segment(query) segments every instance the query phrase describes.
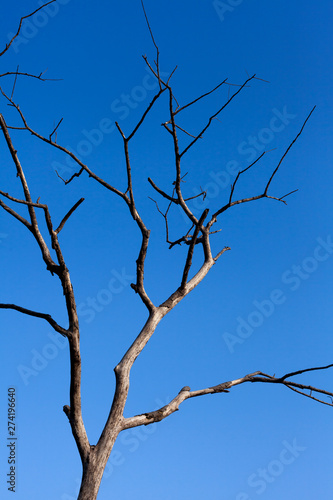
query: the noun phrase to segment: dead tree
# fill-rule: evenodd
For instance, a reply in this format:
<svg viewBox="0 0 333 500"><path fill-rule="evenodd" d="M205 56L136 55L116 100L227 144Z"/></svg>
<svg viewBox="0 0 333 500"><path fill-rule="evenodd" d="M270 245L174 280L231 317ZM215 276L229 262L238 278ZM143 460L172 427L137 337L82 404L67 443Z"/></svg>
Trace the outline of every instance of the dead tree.
<svg viewBox="0 0 333 500"><path fill-rule="evenodd" d="M156 59L152 65L145 55L143 59L158 82L157 91L134 128L127 135L116 121L116 126L122 138L127 178L126 188L120 189L97 175L73 153L57 142L57 133L61 120L49 135L44 135L33 129L19 106L13 98L16 79L25 76L44 80L43 73L37 75L12 71L1 74L0 79L15 75L14 90L9 94L1 87L2 97L17 111L20 121L20 125L8 125L2 113L0 119L1 130L13 161L13 173L20 179L23 195L20 199L0 190L0 207L27 228L36 242L47 270L60 280L67 310L68 326L60 325L50 314L28 309L21 305L1 303L0 308L15 310L26 315L44 319L59 334L68 340L71 371L69 405L64 405L63 410L67 417L82 461L82 480L78 500L96 500L104 469L119 433L128 429L161 421L176 411L185 400L209 394L227 393L235 386L246 383L261 383L282 385L309 398L332 407L333 393L308 385L294 382L292 377L315 370L326 370L333 365L307 368L276 376L257 371L230 381L219 382L216 386L196 389L186 386L167 404L157 410L125 418L124 410L129 390L131 370L136 359L140 355L162 319L198 285L229 248L223 247L214 255L211 248L211 240L218 231L214 229L223 213L237 205L266 199L270 202L286 203L284 199L295 191L280 196L271 192L271 185L284 159L301 134L313 111L309 113L296 136L286 149L269 177L263 191L240 199L235 198L235 188L244 173L255 166L265 156L265 151L252 163L238 173L232 185L227 202L211 215L206 207L199 217L195 216L187 202L194 198L186 196L182 183L185 174L182 169L182 161L188 151L193 148L223 111L250 83L259 79L254 75L246 79L243 84L235 87L225 79L211 90L204 93L192 101L182 105L177 102L171 83L173 71L167 80L161 77L158 48L146 15L146 20L156 52ZM79 168L69 179L63 179L65 185L76 180L85 174L105 188L105 192L120 197L128 207L129 215L134 221L141 236L141 244L136 262L136 282L130 285L148 311L146 322L115 368L116 387L108 416L99 438L95 444L90 443L83 420L81 406L81 374L80 329L75 298L70 275L60 244L59 235L67 221L84 200L83 197L66 213L58 225L54 223L47 204L32 200L28 184L15 146L10 135L10 130L23 130L73 159ZM158 186L152 178L147 180L156 193L153 200L159 213L163 216L166 230L166 241L171 249L176 245L187 245L186 255L178 287L159 305L155 304L145 287L144 273L150 232L139 212L136 203L136 195L132 180L132 168L130 150L131 141L144 124L147 116L161 96L167 96L167 117L162 124L170 139L174 154L174 168L169 191ZM233 91L225 103L210 116L197 135L185 130L177 121L183 110L190 108L222 87L227 85ZM179 207L188 221L188 231L174 240L170 238L168 215L173 207ZM202 253L202 266L192 271L193 255L198 252ZM23 216L13 208L14 204L26 206L27 216ZM48 244L40 228L40 217L46 222ZM179 133L188 137L188 143L184 148L180 148ZM165 201L167 208L162 211L157 196ZM4 54L10 47L12 40L0 54ZM24 18L22 18L16 36L19 34ZM203 190L197 197L206 198ZM52 258L53 249L56 259Z"/></svg>

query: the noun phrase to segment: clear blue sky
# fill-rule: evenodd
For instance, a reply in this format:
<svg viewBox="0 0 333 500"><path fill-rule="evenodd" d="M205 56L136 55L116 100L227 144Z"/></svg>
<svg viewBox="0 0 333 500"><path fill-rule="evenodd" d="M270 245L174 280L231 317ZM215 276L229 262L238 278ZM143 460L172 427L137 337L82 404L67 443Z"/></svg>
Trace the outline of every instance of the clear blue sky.
<svg viewBox="0 0 333 500"><path fill-rule="evenodd" d="M185 192L191 197L202 187L207 190L207 206L213 211L226 201L236 170L247 166L262 150L274 149L239 185L238 196L257 194L314 105L318 106L271 186L271 195L280 196L298 188L285 205L269 200L233 208L221 221L222 232L214 237L214 249L231 246L201 285L165 318L133 369L126 416L142 413L167 403L185 384L196 390L257 371L279 374L332 362L332 276L333 272L332 183L332 2L242 0L165 2L146 0L145 4L161 55L161 69L167 74L178 64L173 80L175 95L183 105L226 78L239 85L252 73L270 82L255 81L241 93L187 157L183 169L188 172ZM156 426L133 430L119 437L100 490L99 499L224 500L282 499L329 500L332 496L332 409L282 388L256 384L236 387L229 393L185 401L180 411ZM141 56L155 57L139 1L124 2L63 0L44 16L31 18L18 43L1 58L1 73L16 69L38 73L48 68L47 77L63 80L44 83L22 78L17 82L15 97L33 127L48 135L59 119L64 116L57 141L79 153L92 170L117 186L125 186L124 165L120 135L104 127L117 119L127 134L132 129L155 92ZM147 313L129 285L134 275L139 242L138 232L121 202L85 176L65 187L55 175L55 167L66 176L74 172L63 156L23 133L11 134L29 180L33 198L48 204L56 222L82 195L87 199L64 228L60 238L74 286L80 311L83 367L83 414L91 443L97 440L108 413L114 387L113 368L137 334ZM17 392L18 455L16 500L73 500L81 472L79 457L62 406L68 404L69 368L67 349L44 321L1 310L2 342L0 408L0 497L12 498L3 478L8 471L7 456L6 390L13 385ZM146 286L156 304L178 286L186 249L177 247L170 252L164 242L163 221L147 196L156 196L147 182L148 175L167 190L174 178L170 137L159 124L167 119L166 99L156 107L132 145L133 177L138 194L138 205L152 234L146 272ZM37 246L24 227L2 211L0 215L1 286L0 300L50 313L60 322L65 322L64 302L58 283L45 270ZM16 0L15 6L0 5L1 48L16 29L19 18L40 6L36 0ZM183 123L194 135L229 94L226 87L183 116ZM4 142L1 138L0 190L22 195ZM302 377L305 382L332 391L332 371ZM2 98L0 106L9 124L18 121ZM179 237L183 222L174 215L172 229L174 238ZM0 83L9 92L13 81L1 78ZM202 206L191 205L197 215Z"/></svg>

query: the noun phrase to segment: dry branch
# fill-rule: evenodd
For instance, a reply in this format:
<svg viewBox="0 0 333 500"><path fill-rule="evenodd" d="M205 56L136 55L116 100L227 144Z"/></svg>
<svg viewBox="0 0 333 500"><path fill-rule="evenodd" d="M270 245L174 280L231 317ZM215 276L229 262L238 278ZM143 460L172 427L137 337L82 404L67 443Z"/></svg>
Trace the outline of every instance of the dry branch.
<svg viewBox="0 0 333 500"><path fill-rule="evenodd" d="M84 198L82 198L77 202L75 204L68 212L64 217L58 227L55 231L56 234L58 234L64 226L66 222L72 214L84 200Z"/></svg>
<svg viewBox="0 0 333 500"><path fill-rule="evenodd" d="M1 194L14 202L27 206L30 219L30 223L7 206L0 199L0 205L8 212L28 228L34 237L41 251L48 270L59 277L65 299L69 325L67 330L59 326L53 318L48 314L41 313L12 304L0 304L1 309L12 309L28 315L44 319L59 333L67 337L69 342L71 366L70 391L70 422L72 430L83 465L89 457L90 446L82 418L81 399L81 365L78 317L72 284L59 243L56 230L54 231L50 214L47 205L32 202L29 187L16 151L14 147L4 118L0 114L0 125L16 169L17 177L19 177L24 194L24 200L17 199L3 192ZM35 208L43 209L47 228L58 263L56 264L51 256L50 250L39 229ZM81 202L81 199L66 215L58 228L58 233L69 217Z"/></svg>
<svg viewBox="0 0 333 500"><path fill-rule="evenodd" d="M68 335L68 330L62 327L53 319L51 315L34 311L14 304L8 304L0 303L0 309L10 309L15 310L24 314L35 317L40 318L45 320L51 325L53 329L65 337L69 336Z"/></svg>
<svg viewBox="0 0 333 500"><path fill-rule="evenodd" d="M59 79L43 78L43 74L44 75L46 71L42 72L38 75L30 73L25 72L13 71L9 71L11 72L7 72L0 74L0 78L2 77L11 76L15 76L15 81L16 83L17 76L24 76L42 81L42 82L49 81L61 81L61 79ZM12 97L13 95L13 90L11 96Z"/></svg>
<svg viewBox="0 0 333 500"><path fill-rule="evenodd" d="M272 181L283 161L287 155L291 148L295 143L302 133L304 129L306 124L316 107L317 106L314 106L306 118L299 132L294 139L290 144L281 158L277 166L271 176L268 182L265 190L264 195L267 195L267 192L270 185ZM280 200L286 196L288 195L284 195Z"/></svg>
<svg viewBox="0 0 333 500"><path fill-rule="evenodd" d="M255 372L235 380L226 382L207 388L193 391L187 386L183 387L175 398L171 402L159 409L154 411L138 415L125 419L123 423L123 429L127 429L143 425L148 425L162 420L178 410L181 403L188 399L209 394L228 393L232 387L248 382L255 383L270 383L283 385L295 391L304 396L326 405L333 407L333 402L329 402L313 397L311 394L313 392L333 398L333 393L307 385L301 384L285 380L288 378L315 370L325 370L333 367L333 363L327 366L305 369L290 373L278 378L274 376L267 375L260 371ZM310 391L310 394L303 392Z"/></svg>
<svg viewBox="0 0 333 500"><path fill-rule="evenodd" d="M17 37L19 34L21 30L23 21L28 18L32 16L40 10L47 6L48 5L55 2L57 0L52 0L47 3L44 4L31 13L25 16L21 17L18 28L16 33L2 51L1 53L0 51L0 57L6 52L8 51L13 42Z"/></svg>
<svg viewBox="0 0 333 500"><path fill-rule="evenodd" d="M253 75L253 76L247 79L240 87L227 101L223 106L219 108L219 110L212 115L210 117L206 125L196 137L180 154L180 156L182 156L196 143L199 138L201 138L206 131L210 126L214 118L216 118L231 102L243 89L245 87L246 87L249 82L255 78L256 78L256 75Z"/></svg>
<svg viewBox="0 0 333 500"><path fill-rule="evenodd" d="M300 136L303 131L306 124L308 120L313 112L315 108L315 106L308 115L305 120L299 132L290 144L281 158L277 166L274 170L270 177L262 194L250 197L232 201L232 198L236 184L241 174L245 172L258 162L268 151L263 152L255 161L246 168L238 173L234 182L231 189L231 192L228 203L222 207L213 214L209 223L207 227L211 227L216 221L218 216L233 206L240 204L258 200L264 198L272 199L287 204L283 199L292 194L298 190L294 190L280 197L271 196L267 194L270 185L274 177L278 171L283 161L293 145Z"/></svg>

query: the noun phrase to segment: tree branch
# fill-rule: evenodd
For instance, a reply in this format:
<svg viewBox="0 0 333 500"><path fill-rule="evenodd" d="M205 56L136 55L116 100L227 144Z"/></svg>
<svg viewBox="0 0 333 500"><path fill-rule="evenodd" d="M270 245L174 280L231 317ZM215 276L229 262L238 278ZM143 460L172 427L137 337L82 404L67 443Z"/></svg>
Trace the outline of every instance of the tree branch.
<svg viewBox="0 0 333 500"><path fill-rule="evenodd" d="M184 289L187 282L188 275L192 264L192 259L195 247L199 232L202 228L202 225L204 221L208 214L209 209L205 209L200 218L197 225L196 226L190 243L186 261L184 268L181 284L181 289L183 290Z"/></svg>
<svg viewBox="0 0 333 500"><path fill-rule="evenodd" d="M211 124L213 119L217 117L228 105L242 90L248 83L256 77L254 74L253 76L247 79L240 87L227 101L219 110L210 117L207 124L196 137L180 154L180 156L182 156L196 143L198 139L202 137L205 132L209 127Z"/></svg>
<svg viewBox="0 0 333 500"><path fill-rule="evenodd" d="M29 212L31 223L27 225L27 221L19 216L12 210L2 204L2 207L23 223L31 232L34 236L41 250L43 257L43 259L51 273L56 272L57 266L51 257L49 249L40 233L34 207L42 207L47 214L47 206L33 203L31 197L28 185L16 151L11 140L4 117L0 113L0 125L6 141L9 150L16 168L17 174L20 180L23 190L25 198L25 201L15 199L4 193L4 195L16 202L26 204Z"/></svg>
<svg viewBox="0 0 333 500"><path fill-rule="evenodd" d="M144 120L156 101L162 94L166 89L165 87L164 89L160 89L160 91L156 94L155 94L153 98L144 112L141 118L131 133L128 137L128 140L130 140L135 134L141 125L144 121Z"/></svg>
<svg viewBox="0 0 333 500"><path fill-rule="evenodd" d="M55 139L54 141L56 144L57 138L57 130L61 123L62 123L63 119L62 117L54 128L52 132L50 133L49 138L51 142L52 140L52 135L55 135Z"/></svg>
<svg viewBox="0 0 333 500"><path fill-rule="evenodd" d="M46 71L42 72L38 75L25 72L13 71L9 71L11 72L7 72L0 74L0 79L1 77L12 76L24 76L36 79L44 82L47 81L61 81L61 79L59 79L43 78L42 76L45 72ZM52 0L55 1L57 0Z"/></svg>
<svg viewBox="0 0 333 500"><path fill-rule="evenodd" d="M137 278L136 284L132 284L131 286L139 296L150 312L151 312L156 308L146 292L144 286L144 271L145 259L147 254L150 232L146 227L136 208L133 189L131 168L128 145L129 141L133 136L133 134L131 134L130 138L127 138L117 122L115 123L123 139L128 184L125 196L125 201L126 201L133 219L137 224L141 232L142 240L139 256L136 262L137 266L136 274ZM137 130L137 126L135 130Z"/></svg>
<svg viewBox="0 0 333 500"><path fill-rule="evenodd" d="M227 82L227 79L225 79L216 86L211 90L203 94L197 98L185 105L184 105L176 110L175 111L175 115L187 108L191 106L196 103L203 98L213 93L214 92L224 84Z"/></svg>
<svg viewBox="0 0 333 500"><path fill-rule="evenodd" d="M59 325L52 317L51 315L43 313L41 313L13 304L8 304L0 303L0 309L12 309L27 315L43 319L47 321L53 328L56 331L65 337L68 337L69 331Z"/></svg>
<svg viewBox="0 0 333 500"><path fill-rule="evenodd" d="M1 200L0 201L0 206L5 210L11 215L17 219L17 220L23 224L30 230L32 230L32 227L30 223L23 217L8 206ZM2 195L3 193L4 192L0 192Z"/></svg>
<svg viewBox="0 0 333 500"><path fill-rule="evenodd" d="M84 198L81 198L68 212L64 217L58 227L55 231L56 235L57 234L61 231L64 226L66 222L72 214L79 206L84 200Z"/></svg>
<svg viewBox="0 0 333 500"><path fill-rule="evenodd" d="M328 369L332 367L333 365L333 364L329 364L329 365L318 367L316 367L305 369L300 370L288 373L281 377L281 379L282 381L288 378L296 376L307 372L314 371L318 371Z"/></svg>
<svg viewBox="0 0 333 500"><path fill-rule="evenodd" d="M47 6L48 5L56 1L57 0L52 0L47 3L36 9L36 10L29 14L25 16L21 17L18 28L16 33L12 38L8 44L6 44L5 49L0 52L0 57L7 51L8 51L10 47L13 42L17 37L19 34L21 30L22 24L24 20L32 16L40 10Z"/></svg>
<svg viewBox="0 0 333 500"><path fill-rule="evenodd" d="M232 202L232 197L234 192L235 186L241 174L245 172L258 162L268 151L264 151L255 161L246 168L238 173L234 182L231 189L231 192L228 203L222 207L212 215L211 219L207 226L207 227L211 227L216 221L219 215L227 210L231 207L236 205L253 201L264 198L267 198L282 202L282 203L286 204L284 199L288 196L297 191L298 190L294 190L280 197L271 196L267 194L269 187L273 179L281 165L284 159L290 150L293 145L300 136L303 131L306 124L308 120L313 112L315 108L315 106L308 115L303 124L299 132L294 139L290 144L281 158L277 166L274 170L269 179L267 183L263 193L259 195L241 199Z"/></svg>
<svg viewBox="0 0 333 500"><path fill-rule="evenodd" d="M291 143L288 147L283 155L280 160L278 164L270 178L268 182L265 190L264 195L267 195L267 192L270 185L273 179L284 159L288 153L291 148L300 136L302 133L304 129L306 124L316 107L317 106L314 106L308 115L303 124L299 132Z"/></svg>
<svg viewBox="0 0 333 500"><path fill-rule="evenodd" d="M160 89L162 92L162 82L160 77L159 58L159 50L158 46L155 41L152 30L150 26L149 20L144 6L143 0L141 0L141 3L145 18L146 22L148 28L154 45L156 49L156 59L155 63L156 67L157 75L158 80Z"/></svg>
<svg viewBox="0 0 333 500"><path fill-rule="evenodd" d="M333 364L321 367L305 369L290 373L278 378L263 373L259 371L250 374L235 380L226 382L207 388L193 391L187 386L182 388L178 394L171 402L159 409L154 411L134 416L135 417L125 418L123 422L123 430L143 425L146 425L161 421L179 409L180 404L187 399L209 394L228 393L233 386L239 385L248 382L254 383L257 382L281 384L303 395L323 404L333 407L333 402L329 402L316 398L311 395L296 389L301 389L306 390L331 397L333 397L333 393L310 386L289 381L285 379L310 371L317 370L324 370L333 367Z"/></svg>
<svg viewBox="0 0 333 500"><path fill-rule="evenodd" d="M175 113L173 107L173 94L172 89L168 84L169 96L169 107L170 121L172 128L171 134L173 138L174 150L175 163L176 169L176 179L174 183L177 195L178 202L184 212L191 222L195 225L199 222L187 205L183 197L181 187L182 176L181 173L181 156L179 148L178 138L177 133L177 127L175 121Z"/></svg>
<svg viewBox="0 0 333 500"><path fill-rule="evenodd" d="M230 204L232 203L232 198L236 184L240 176L248 170L258 162L268 151L264 151L256 160L247 167L241 171L238 172L236 177L232 185L231 190L229 201L229 205Z"/></svg>
<svg viewBox="0 0 333 500"><path fill-rule="evenodd" d="M148 181L155 190L161 195L165 198L172 202L176 204L179 204L179 200L178 199L171 196L166 193L159 188L158 187L152 180L149 176L148 178Z"/></svg>
<svg viewBox="0 0 333 500"><path fill-rule="evenodd" d="M90 449L89 442L83 422L81 404L81 364L79 332L79 324L74 294L69 272L66 266L58 240L57 232L53 230L52 221L47 205L38 203L33 203L25 176L9 134L4 118L0 114L0 124L19 177L25 196L25 200L20 200L2 192L3 195L15 202L26 205L30 214L31 225L8 207L1 202L1 206L24 224L32 233L42 252L43 259L51 273L56 273L60 280L65 299L69 323L67 331L56 323L50 315L36 312L11 304L0 304L0 308L13 309L26 314L44 319L57 331L69 339L71 375L70 382L70 410L68 414L72 430L83 464L86 462ZM51 256L50 251L40 232L34 208L43 208L46 224L52 243L52 247L55 251L59 265L56 265ZM58 228L58 233L69 217L81 202L81 199L66 215Z"/></svg>

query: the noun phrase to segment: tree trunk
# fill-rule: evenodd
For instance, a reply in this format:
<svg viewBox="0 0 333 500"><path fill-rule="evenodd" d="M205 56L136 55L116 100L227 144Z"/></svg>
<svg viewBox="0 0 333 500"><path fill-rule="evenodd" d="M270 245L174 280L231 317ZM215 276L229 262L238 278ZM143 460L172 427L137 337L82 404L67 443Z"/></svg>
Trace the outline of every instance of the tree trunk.
<svg viewBox="0 0 333 500"><path fill-rule="evenodd" d="M82 481L78 497L78 500L96 500L103 474L106 466L107 460L101 460L97 455L94 447L91 447L91 451L87 460L83 467Z"/></svg>

